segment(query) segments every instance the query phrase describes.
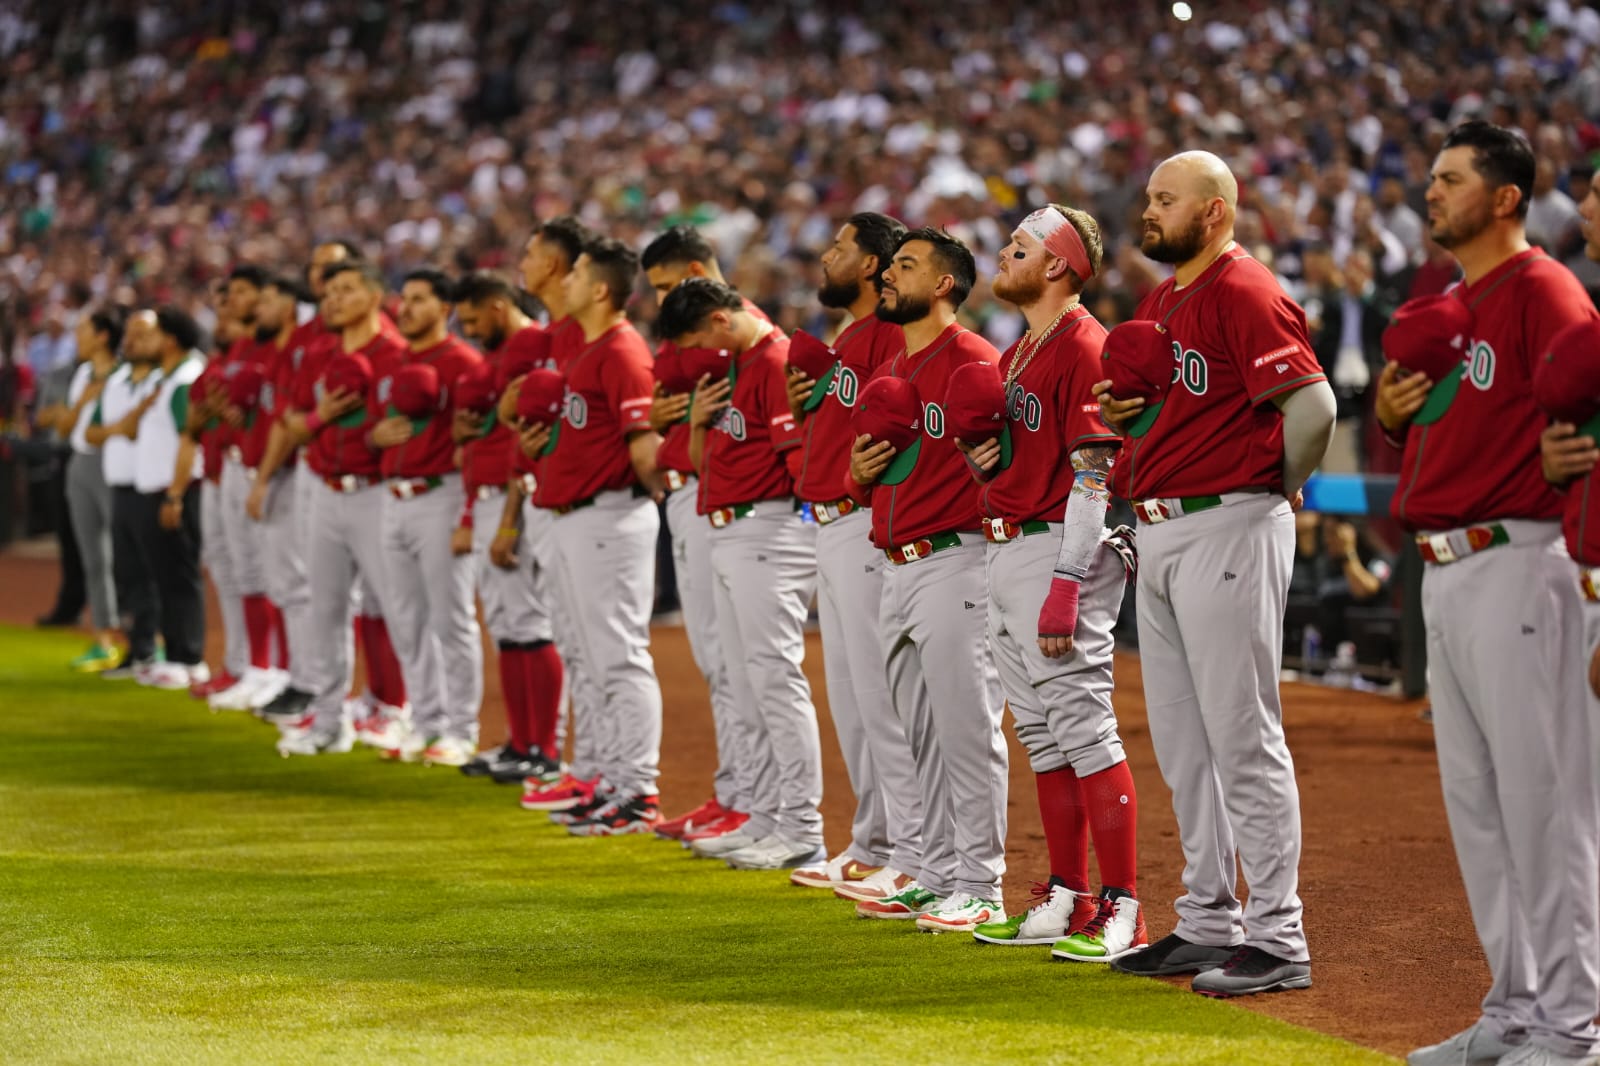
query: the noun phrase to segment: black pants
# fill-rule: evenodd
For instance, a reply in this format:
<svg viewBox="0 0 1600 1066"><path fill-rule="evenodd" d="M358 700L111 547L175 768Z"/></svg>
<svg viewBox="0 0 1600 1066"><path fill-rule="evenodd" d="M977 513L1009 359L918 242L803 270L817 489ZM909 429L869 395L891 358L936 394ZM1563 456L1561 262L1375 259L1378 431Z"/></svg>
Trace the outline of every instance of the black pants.
<svg viewBox="0 0 1600 1066"><path fill-rule="evenodd" d="M199 487L193 483L186 493L181 524L177 530L167 530L160 526L160 511L165 498L165 491L139 494L137 498L138 518L137 527L141 557L155 581L159 603L160 628L168 662L189 665L199 664L204 658L205 608L200 562L201 531Z"/></svg>
<svg viewBox="0 0 1600 1066"><path fill-rule="evenodd" d="M130 486L114 486L112 490L112 520L113 572L119 610L126 620L124 628L129 641L129 661L144 661L153 658L159 618L159 600L154 572L146 565L142 552L139 528L142 500L137 490Z"/></svg>
<svg viewBox="0 0 1600 1066"><path fill-rule="evenodd" d="M50 504L53 511L53 528L59 545L60 567L60 581L55 604L49 614L56 619L76 621L88 601L83 564L66 501L66 460L58 454L53 459L54 467L49 485Z"/></svg>

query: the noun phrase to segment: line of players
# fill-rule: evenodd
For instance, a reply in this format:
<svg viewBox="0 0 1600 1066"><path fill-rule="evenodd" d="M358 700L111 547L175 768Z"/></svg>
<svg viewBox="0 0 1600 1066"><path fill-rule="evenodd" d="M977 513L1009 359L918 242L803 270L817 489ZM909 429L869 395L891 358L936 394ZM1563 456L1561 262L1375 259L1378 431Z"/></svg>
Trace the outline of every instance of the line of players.
<svg viewBox="0 0 1600 1066"><path fill-rule="evenodd" d="M243 511L297 532L307 591L280 607L290 652L289 685L263 708L285 724L280 751L347 750L357 729L343 698L354 610L376 660L374 708L358 730L397 755L525 780L523 806L548 811L577 835L653 831L737 868L792 870L795 882L852 899L859 914L1053 950L1139 974L1194 974L1195 989L1212 996L1310 986L1298 890L1299 811L1276 674L1299 491L1332 435L1332 398L1305 336L1304 316L1267 272L1232 241L1237 186L1215 156L1185 152L1156 168L1148 187L1143 250L1176 274L1143 301L1134 321L1107 334L1076 299L1100 267L1094 220L1052 204L1028 215L1000 257L995 293L1021 307L1029 332L1003 356L955 321L977 265L958 240L871 214L852 216L824 257L820 299L852 320L831 347L800 333L788 339L724 282L709 249L693 231L672 230L645 250L663 345L654 356L623 313L641 261L619 244L561 218L527 243L521 282L550 315L535 325L507 283L418 272L405 281L395 330L372 269L330 244L313 264L320 319L294 328L291 319L255 316L278 359L256 393L270 426L253 475L243 444L223 443L216 496L226 504L230 461L246 480ZM1478 122L1454 130L1434 167L1429 221L1468 276L1443 303L1407 307L1380 387L1379 419L1407 452L1396 515L1416 532L1428 566L1429 646L1448 813L1475 917L1495 974L1482 1021L1412 1061L1582 1062L1594 1047L1596 814L1593 710L1580 673L1583 595L1571 558L1593 565L1586 489L1561 498L1534 464L1544 433L1551 481L1589 476L1594 426L1594 310L1568 274L1528 248L1521 228L1532 164L1525 143ZM1132 501L1139 521L1143 685L1159 766L1173 794L1186 865L1176 931L1148 945L1136 890L1135 795L1111 709L1111 627L1134 562L1131 534L1104 527L1111 492ZM713 800L662 822L655 789L662 702L648 651L653 548L663 494L696 663L706 675L719 743ZM1034 905L1007 919L1001 906L1007 755L1000 731L1003 693L1035 773L1052 870ZM816 713L801 668L805 609L815 587L833 715L858 804L849 847L829 859L822 850ZM481 688L472 588L499 646L510 746L469 761ZM236 402L189 405L200 442L255 425ZM558 764L561 688L571 690L573 762ZM481 357L447 333L452 310ZM386 627L397 664L386 680L380 637ZM1501 426L1504 443L1485 449L1485 427ZM1102 889L1090 893L1091 838Z"/></svg>

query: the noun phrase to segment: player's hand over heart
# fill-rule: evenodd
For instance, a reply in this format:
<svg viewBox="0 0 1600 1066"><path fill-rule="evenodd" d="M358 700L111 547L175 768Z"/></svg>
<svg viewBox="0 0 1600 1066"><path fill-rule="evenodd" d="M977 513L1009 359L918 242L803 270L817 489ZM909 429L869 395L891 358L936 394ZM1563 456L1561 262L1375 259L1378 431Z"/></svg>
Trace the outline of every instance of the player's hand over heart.
<svg viewBox="0 0 1600 1066"><path fill-rule="evenodd" d="M665 433L670 427L683 421L690 411L691 393L667 394L658 383L650 412L650 422L652 429L659 433Z"/></svg>
<svg viewBox="0 0 1600 1066"><path fill-rule="evenodd" d="M710 375L702 375L696 387L692 404L690 408L690 424L695 427L709 427L716 416L729 402L733 386L725 377L714 384L710 383Z"/></svg>
<svg viewBox="0 0 1600 1066"><path fill-rule="evenodd" d="M1063 658L1071 653L1073 645L1073 635L1078 621L1080 584L1055 574L1046 598L1041 608L1038 624L1038 645L1042 654L1051 659Z"/></svg>
<svg viewBox="0 0 1600 1066"><path fill-rule="evenodd" d="M803 421L806 414L804 407L811 397L816 384L813 379L797 368L789 367L787 371L787 399L790 411L797 421Z"/></svg>
<svg viewBox="0 0 1600 1066"><path fill-rule="evenodd" d="M405 443L413 437L412 421L402 416L393 416L381 420L372 427L371 440L376 447L383 448L393 447Z"/></svg>
<svg viewBox="0 0 1600 1066"><path fill-rule="evenodd" d="M1540 439L1542 473L1546 481L1559 486L1572 478L1588 474L1600 458L1600 452L1593 437L1578 434L1577 427L1569 423L1558 422L1551 425L1542 432Z"/></svg>
<svg viewBox="0 0 1600 1066"><path fill-rule="evenodd" d="M1092 392L1100 404L1102 418L1109 427L1121 434L1125 434L1133 423L1145 409L1147 401L1142 397L1120 401L1111 394L1112 382L1108 379L1093 384Z"/></svg>
<svg viewBox="0 0 1600 1066"><path fill-rule="evenodd" d="M517 417L516 413L521 384L527 375L523 375L511 380L503 391L500 399L497 413L500 421L513 426L517 424Z"/></svg>
<svg viewBox="0 0 1600 1066"><path fill-rule="evenodd" d="M865 486L874 484L887 468L896 453L896 449L888 442L874 443L870 436L864 434L856 437L852 445L850 457L850 473L853 480L858 484Z"/></svg>
<svg viewBox="0 0 1600 1066"><path fill-rule="evenodd" d="M452 420L451 435L454 442L460 444L478 439L484 435L484 427L485 415L466 410L456 410Z"/></svg>
<svg viewBox="0 0 1600 1066"><path fill-rule="evenodd" d="M1399 433L1422 407L1432 387L1432 383L1426 374L1406 372L1397 362L1387 362L1380 374L1376 396L1375 413L1382 427L1393 435Z"/></svg>
<svg viewBox="0 0 1600 1066"><path fill-rule="evenodd" d="M458 527L452 531L450 547L453 556L463 556L471 553L473 545L473 531L471 527Z"/></svg>
<svg viewBox="0 0 1600 1066"><path fill-rule="evenodd" d="M530 459L538 458L549 444L552 434L552 427L545 423L534 423L521 430L519 434L519 445L524 456Z"/></svg>
<svg viewBox="0 0 1600 1066"><path fill-rule="evenodd" d="M1001 450L999 438L995 437L977 445L971 445L958 438L954 439L955 446L966 458L970 472L977 481L984 482L992 478L1000 460Z"/></svg>
<svg viewBox="0 0 1600 1066"><path fill-rule="evenodd" d="M341 388L336 388L323 394L317 405L316 411L319 421L326 423L333 422L362 405L363 398L359 393Z"/></svg>

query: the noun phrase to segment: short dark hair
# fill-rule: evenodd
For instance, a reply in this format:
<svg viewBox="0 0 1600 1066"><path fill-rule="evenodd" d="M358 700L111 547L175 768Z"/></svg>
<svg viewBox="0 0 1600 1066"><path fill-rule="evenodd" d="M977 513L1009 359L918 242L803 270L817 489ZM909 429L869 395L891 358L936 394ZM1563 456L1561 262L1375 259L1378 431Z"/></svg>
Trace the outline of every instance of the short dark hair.
<svg viewBox="0 0 1600 1066"><path fill-rule="evenodd" d="M894 252L905 237L908 228L897 219L877 212L860 212L847 218L847 224L855 229L855 244L865 253L877 257L879 270L873 279L874 286L881 291L882 285L882 273L889 265Z"/></svg>
<svg viewBox="0 0 1600 1066"><path fill-rule="evenodd" d="M908 231L896 247L896 252L907 243L919 240L932 245L934 262L943 272L951 275L955 281L949 297L953 308L958 310L976 283L977 276L975 258L964 243L941 228L926 226L915 230Z"/></svg>
<svg viewBox="0 0 1600 1066"><path fill-rule="evenodd" d="M288 295L297 302L309 299L305 288L299 279L290 274L279 272L272 272L267 274L263 280L263 288L270 287Z"/></svg>
<svg viewBox="0 0 1600 1066"><path fill-rule="evenodd" d="M535 229L534 235L543 242L559 247L566 256L569 269L586 249L586 245L599 236L570 214L553 218L542 223Z"/></svg>
<svg viewBox="0 0 1600 1066"><path fill-rule="evenodd" d="M354 239L346 237L335 237L316 241L313 247L332 246L341 248L350 259L364 259L365 255L362 249Z"/></svg>
<svg viewBox="0 0 1600 1066"><path fill-rule="evenodd" d="M698 263L709 266L716 265L717 261L712 244L694 227L684 223L669 228L649 243L641 255L640 266L647 271L658 266Z"/></svg>
<svg viewBox="0 0 1600 1066"><path fill-rule="evenodd" d="M583 254L587 255L596 278L608 286L610 302L615 310L623 309L631 297L639 268L639 259L631 248L619 241L608 238L594 238L584 247Z"/></svg>
<svg viewBox="0 0 1600 1066"><path fill-rule="evenodd" d="M1519 132L1479 119L1472 119L1459 124L1449 132L1440 150L1462 147L1473 149L1473 168L1495 189L1508 185L1515 185L1522 194L1514 217L1525 218L1529 207L1536 170L1536 160L1530 145Z"/></svg>
<svg viewBox="0 0 1600 1066"><path fill-rule="evenodd" d="M182 351L198 348L203 332L193 318L180 308L170 305L166 305L156 310L157 327L159 331L172 339Z"/></svg>
<svg viewBox="0 0 1600 1066"><path fill-rule="evenodd" d="M456 302L477 305L495 299L504 299L513 304L518 304L516 291L510 283L499 275L487 270L477 270L464 275L455 284L455 292Z"/></svg>
<svg viewBox="0 0 1600 1066"><path fill-rule="evenodd" d="M336 276L345 273L355 273L368 288L380 292L385 291L386 287L383 275L377 266L364 260L345 260L328 265L323 274L322 279L325 284Z"/></svg>
<svg viewBox="0 0 1600 1066"><path fill-rule="evenodd" d="M228 276L228 281L242 280L256 288L264 287L268 278L268 271L264 267L254 264L245 263L234 266Z"/></svg>
<svg viewBox="0 0 1600 1066"><path fill-rule="evenodd" d="M656 322L655 331L659 339L674 341L698 329L712 312L718 310L742 310L745 303L739 293L725 283L702 277L692 277L686 279L667 294L661 305Z"/></svg>
<svg viewBox="0 0 1600 1066"><path fill-rule="evenodd" d="M413 282L422 282L428 285L436 297L446 303L453 303L455 299L455 286L450 277L441 271L431 268L418 268L410 271L404 276L402 284Z"/></svg>
<svg viewBox="0 0 1600 1066"><path fill-rule="evenodd" d="M1050 206L1063 215L1078 234L1084 246L1092 276L1099 276L1103 264L1104 248L1102 232L1096 219L1086 211L1055 203ZM1077 289L1081 292L1089 279L1078 276L1076 271L1069 267L1068 272L1074 280Z"/></svg>
<svg viewBox="0 0 1600 1066"><path fill-rule="evenodd" d="M108 304L92 312L89 316L90 326L95 332L107 335L108 349L114 353L120 346L125 330L129 312L124 306L113 304Z"/></svg>

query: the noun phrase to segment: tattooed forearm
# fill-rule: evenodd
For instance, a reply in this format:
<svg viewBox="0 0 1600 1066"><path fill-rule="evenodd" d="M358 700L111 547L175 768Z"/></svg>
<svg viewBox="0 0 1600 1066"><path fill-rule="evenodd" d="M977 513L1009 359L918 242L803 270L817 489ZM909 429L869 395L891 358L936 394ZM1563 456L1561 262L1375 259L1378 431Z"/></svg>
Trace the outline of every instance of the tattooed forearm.
<svg viewBox="0 0 1600 1066"><path fill-rule="evenodd" d="M1110 472L1116 456L1116 449L1104 446L1090 446L1075 451L1069 456L1075 471L1073 493L1092 499L1106 499L1108 495L1108 484Z"/></svg>

